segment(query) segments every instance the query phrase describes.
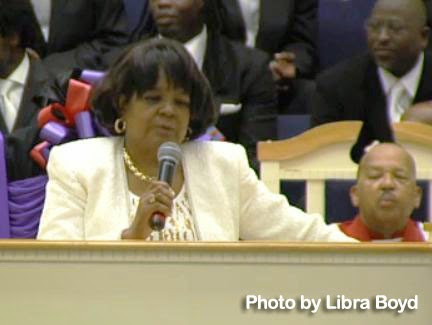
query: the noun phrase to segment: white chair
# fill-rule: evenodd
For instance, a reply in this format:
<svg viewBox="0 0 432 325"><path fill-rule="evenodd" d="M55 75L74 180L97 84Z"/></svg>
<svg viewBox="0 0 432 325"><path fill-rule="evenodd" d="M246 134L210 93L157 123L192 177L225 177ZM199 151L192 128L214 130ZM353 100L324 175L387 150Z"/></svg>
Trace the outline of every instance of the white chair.
<svg viewBox="0 0 432 325"><path fill-rule="evenodd" d="M271 191L279 194L280 180L306 180L306 211L319 213L324 215L325 207L325 181L332 179L356 179L357 165L352 162L349 155L351 147L356 139L362 124L358 121L344 121L325 124L306 131L300 135L286 140L262 142L258 143L258 158L261 163L261 178ZM413 122L394 123L394 130L397 141L405 147L413 156L416 162L418 180L432 180L432 126ZM428 202L432 202L430 197Z"/></svg>

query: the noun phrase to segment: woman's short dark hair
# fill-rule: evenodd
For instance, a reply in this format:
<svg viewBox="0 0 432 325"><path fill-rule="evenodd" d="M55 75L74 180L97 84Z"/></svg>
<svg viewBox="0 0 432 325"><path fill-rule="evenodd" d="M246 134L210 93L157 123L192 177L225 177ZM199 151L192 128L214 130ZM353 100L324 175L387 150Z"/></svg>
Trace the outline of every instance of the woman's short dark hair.
<svg viewBox="0 0 432 325"><path fill-rule="evenodd" d="M30 2L29 0L0 0L0 35L3 37L8 37L16 35L20 38L20 47L24 49L29 48L35 49L35 44L37 37L36 31L39 27L37 24L37 20Z"/></svg>
<svg viewBox="0 0 432 325"><path fill-rule="evenodd" d="M137 43L126 50L114 63L101 83L96 89L93 99L94 112L97 119L112 132L115 120L122 115L119 99L124 98L128 101L135 95L139 96L156 86L159 76L159 71L162 70L166 75L168 82L188 93L190 97L190 117L189 128L193 131L189 135L191 140L201 135L207 128L215 123L217 118L217 112L208 81L199 70L193 59L186 50L182 44L176 41L162 38L153 38Z"/></svg>

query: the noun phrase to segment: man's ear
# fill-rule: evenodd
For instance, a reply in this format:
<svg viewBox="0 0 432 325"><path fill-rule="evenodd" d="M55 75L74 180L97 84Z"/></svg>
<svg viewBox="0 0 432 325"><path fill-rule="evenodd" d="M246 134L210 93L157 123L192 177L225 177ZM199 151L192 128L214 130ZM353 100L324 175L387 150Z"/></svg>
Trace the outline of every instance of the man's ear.
<svg viewBox="0 0 432 325"><path fill-rule="evenodd" d="M358 208L359 204L358 190L357 183L350 188L350 193L351 202L354 207Z"/></svg>

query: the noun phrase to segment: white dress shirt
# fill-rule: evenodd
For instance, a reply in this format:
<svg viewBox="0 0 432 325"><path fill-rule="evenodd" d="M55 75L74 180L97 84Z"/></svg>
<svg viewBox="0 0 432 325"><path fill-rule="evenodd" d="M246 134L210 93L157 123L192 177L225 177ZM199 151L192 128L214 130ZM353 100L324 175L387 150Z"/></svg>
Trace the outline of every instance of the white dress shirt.
<svg viewBox="0 0 432 325"><path fill-rule="evenodd" d="M258 33L260 16L260 0L237 0L239 4L241 10L245 25L246 35L246 45L250 47L255 47L256 37Z"/></svg>
<svg viewBox="0 0 432 325"><path fill-rule="evenodd" d="M0 79L0 109L4 119L7 127L9 131L12 131L15 123L19 108L20 107L26 82L30 67L30 62L29 58L27 54L25 54L23 59L16 69L11 73L7 79Z"/></svg>
<svg viewBox="0 0 432 325"><path fill-rule="evenodd" d="M406 109L411 106L417 92L420 81L424 63L424 54L421 53L416 63L412 69L401 78L396 77L388 71L380 67L378 68L378 72L383 90L387 100L387 109L390 122L398 122Z"/></svg>
<svg viewBox="0 0 432 325"><path fill-rule="evenodd" d="M207 29L205 25L204 26L201 32L196 36L184 44L185 47L194 59L199 68L202 70L202 69L204 62L205 55L207 42Z"/></svg>
<svg viewBox="0 0 432 325"><path fill-rule="evenodd" d="M46 42L48 42L49 34L49 30L51 15L51 0L31 0L35 13L42 31L42 33Z"/></svg>

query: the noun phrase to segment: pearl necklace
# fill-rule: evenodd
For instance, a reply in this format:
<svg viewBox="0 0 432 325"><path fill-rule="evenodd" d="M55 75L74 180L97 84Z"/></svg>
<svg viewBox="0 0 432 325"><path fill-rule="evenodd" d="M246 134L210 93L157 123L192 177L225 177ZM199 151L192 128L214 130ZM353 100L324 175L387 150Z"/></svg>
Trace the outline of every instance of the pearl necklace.
<svg viewBox="0 0 432 325"><path fill-rule="evenodd" d="M155 181L157 179L154 177L148 176L143 173L140 171L138 169L135 165L127 152L126 148L123 148L123 158L126 165L129 170L138 178L142 181L147 182Z"/></svg>

